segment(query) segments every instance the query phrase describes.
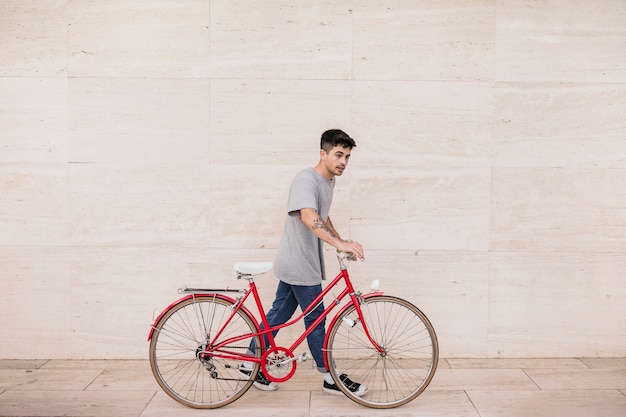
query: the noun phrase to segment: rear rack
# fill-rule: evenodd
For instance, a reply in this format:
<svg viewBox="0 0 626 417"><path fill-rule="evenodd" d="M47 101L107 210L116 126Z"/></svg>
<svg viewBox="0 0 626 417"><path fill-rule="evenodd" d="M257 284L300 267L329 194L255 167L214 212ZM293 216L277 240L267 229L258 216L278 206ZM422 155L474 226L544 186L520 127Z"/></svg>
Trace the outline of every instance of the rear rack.
<svg viewBox="0 0 626 417"><path fill-rule="evenodd" d="M178 294L201 293L246 293L248 289L233 289L229 288L221 289L195 288L183 287L178 289Z"/></svg>

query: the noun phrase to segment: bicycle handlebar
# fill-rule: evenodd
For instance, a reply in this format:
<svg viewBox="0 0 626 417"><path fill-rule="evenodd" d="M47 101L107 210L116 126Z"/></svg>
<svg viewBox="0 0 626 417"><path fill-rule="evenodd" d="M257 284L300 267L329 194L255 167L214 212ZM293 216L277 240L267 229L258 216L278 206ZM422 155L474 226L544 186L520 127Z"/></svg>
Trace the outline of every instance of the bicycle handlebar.
<svg viewBox="0 0 626 417"><path fill-rule="evenodd" d="M343 260L344 259L348 260L349 261L355 261L356 259L354 253L350 252L346 252L337 250L337 257Z"/></svg>

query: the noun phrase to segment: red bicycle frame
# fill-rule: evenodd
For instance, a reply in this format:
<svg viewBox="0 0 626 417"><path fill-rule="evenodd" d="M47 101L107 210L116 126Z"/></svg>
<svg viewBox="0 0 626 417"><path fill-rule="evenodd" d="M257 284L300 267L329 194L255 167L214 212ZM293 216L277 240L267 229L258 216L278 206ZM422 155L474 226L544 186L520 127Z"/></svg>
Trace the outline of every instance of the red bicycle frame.
<svg viewBox="0 0 626 417"><path fill-rule="evenodd" d="M383 294L380 292L373 292L365 295L355 292L346 267L340 259L341 271L322 291L303 312L293 319L281 325L270 327L256 284L252 278L249 278L249 290L233 290L239 292L244 292L243 296L236 299L220 294L218 289L215 294L209 290L205 293L192 294L182 298L171 305L156 319L155 324L160 320L161 316L182 301L199 296L210 296L232 302L235 307L224 324L206 345L205 350L199 354L228 359L243 360L262 364L264 357L252 357L248 355L231 351L228 347L233 343L259 336L260 338L262 353L277 347L272 333L276 331L290 326L300 321L320 303L340 281L344 281L345 287L338 296L334 297L334 301L328 305L320 315L287 349L291 355L315 328L339 305L346 296L350 296L350 301L344 305L329 325L329 329L334 324L342 312L354 305L366 336L379 353L384 354L384 350L375 342L371 336L363 317L360 305L363 299ZM232 337L219 341L220 337L231 320L240 309L254 321L256 328L256 332ZM262 329L255 317L245 305L251 293L261 317ZM153 337L154 325L149 334L148 341ZM323 345L325 349L328 341L327 334ZM267 336L268 343L264 342ZM328 369L328 363L324 364Z"/></svg>

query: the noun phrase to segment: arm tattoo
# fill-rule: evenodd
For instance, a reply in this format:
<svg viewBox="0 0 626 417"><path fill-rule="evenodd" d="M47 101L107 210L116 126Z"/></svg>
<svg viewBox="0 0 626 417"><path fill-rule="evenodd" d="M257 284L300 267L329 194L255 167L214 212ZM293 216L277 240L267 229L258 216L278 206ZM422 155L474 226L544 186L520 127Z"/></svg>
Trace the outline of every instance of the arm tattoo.
<svg viewBox="0 0 626 417"><path fill-rule="evenodd" d="M333 232L323 220L321 217L316 217L318 218L314 219L312 229L321 229L327 232L330 236L334 238L338 238L338 236L334 233Z"/></svg>

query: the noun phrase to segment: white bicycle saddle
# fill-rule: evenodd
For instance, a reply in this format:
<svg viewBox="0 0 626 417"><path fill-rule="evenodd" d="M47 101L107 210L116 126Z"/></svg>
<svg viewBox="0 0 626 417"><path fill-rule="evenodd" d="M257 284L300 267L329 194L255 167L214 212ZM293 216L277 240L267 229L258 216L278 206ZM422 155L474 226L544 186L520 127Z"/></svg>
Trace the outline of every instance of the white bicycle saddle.
<svg viewBox="0 0 626 417"><path fill-rule="evenodd" d="M233 270L240 274L247 275L259 275L264 273L270 270L273 266L273 262L236 262L233 267Z"/></svg>

